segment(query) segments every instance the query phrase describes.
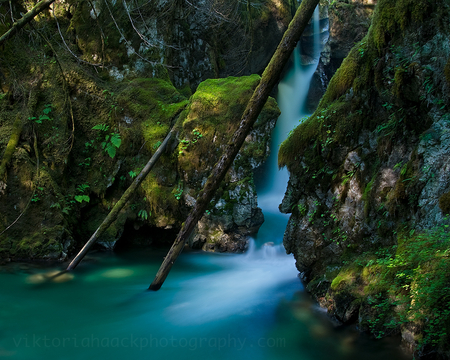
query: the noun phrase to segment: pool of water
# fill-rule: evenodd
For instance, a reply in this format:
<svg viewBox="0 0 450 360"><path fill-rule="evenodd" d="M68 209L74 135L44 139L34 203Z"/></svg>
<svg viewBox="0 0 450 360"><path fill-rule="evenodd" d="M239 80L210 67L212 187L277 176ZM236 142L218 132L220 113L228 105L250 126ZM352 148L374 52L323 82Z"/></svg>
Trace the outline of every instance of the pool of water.
<svg viewBox="0 0 450 360"><path fill-rule="evenodd" d="M186 252L181 255L161 290L157 292L146 291L165 254L164 250L135 250L120 254L108 253L94 253L70 275L44 281L42 275L63 268L59 266L42 268L39 264L11 264L1 267L0 278L2 289L0 296L0 357L15 359L89 359L97 358L120 359L199 359L315 359L361 359L401 359L403 355L398 348L398 339L372 341L352 329L343 329L335 325L305 294L295 268L293 258L285 254L281 246L254 247L246 254L238 255Z"/></svg>

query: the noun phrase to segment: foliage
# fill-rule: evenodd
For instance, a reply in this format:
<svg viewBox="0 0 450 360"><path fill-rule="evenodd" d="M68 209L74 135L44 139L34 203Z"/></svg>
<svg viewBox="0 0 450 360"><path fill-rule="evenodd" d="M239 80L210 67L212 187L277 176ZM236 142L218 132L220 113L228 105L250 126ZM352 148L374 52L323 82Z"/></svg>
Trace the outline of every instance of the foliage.
<svg viewBox="0 0 450 360"><path fill-rule="evenodd" d="M149 216L149 214L145 209L141 209L138 213L138 217L142 220L147 220ZM151 213L150 214L151 216Z"/></svg>
<svg viewBox="0 0 450 360"><path fill-rule="evenodd" d="M196 128L192 130L192 138L191 140L187 139L182 139L180 142L180 148L179 153L180 155L184 153L184 150L187 150L190 145L193 145L197 143L203 136L199 129Z"/></svg>
<svg viewBox="0 0 450 360"><path fill-rule="evenodd" d="M106 133L109 129L109 126L105 124L97 124L99 125L95 125L92 129L97 130L99 130L104 133L104 140L101 144L102 149L112 158L114 158L116 154L117 149L120 147L122 141L119 133L113 132L112 132L108 134Z"/></svg>
<svg viewBox="0 0 450 360"><path fill-rule="evenodd" d="M90 198L88 195L84 194L89 188L90 186L87 184L82 184L78 186L77 186L76 190L80 193L79 195L75 195L74 198L76 201L80 203L85 202L89 203L90 202Z"/></svg>
<svg viewBox="0 0 450 360"><path fill-rule="evenodd" d="M403 324L414 324L419 327L421 335L417 337L420 352L425 349L436 348L445 351L449 351L450 317L450 272L450 226L445 224L430 231L417 232L411 231L398 236L398 245L365 253L345 263L338 275L333 279L331 288L336 291L347 291L359 297L363 297L371 310L371 315L365 319L371 332L378 338L387 335L392 329L397 328ZM357 282L347 282L351 278L356 279L358 273L362 275ZM364 286L364 291L361 295L360 286Z"/></svg>
<svg viewBox="0 0 450 360"><path fill-rule="evenodd" d="M183 189L182 187L178 187L178 188L174 190L174 195L177 200L180 200L183 193Z"/></svg>
<svg viewBox="0 0 450 360"><path fill-rule="evenodd" d="M28 120L36 122L38 124L42 124L44 120L48 120L49 121L53 120L49 115L52 110L53 105L51 104L46 104L44 107L43 112L38 118L34 117L29 117Z"/></svg>

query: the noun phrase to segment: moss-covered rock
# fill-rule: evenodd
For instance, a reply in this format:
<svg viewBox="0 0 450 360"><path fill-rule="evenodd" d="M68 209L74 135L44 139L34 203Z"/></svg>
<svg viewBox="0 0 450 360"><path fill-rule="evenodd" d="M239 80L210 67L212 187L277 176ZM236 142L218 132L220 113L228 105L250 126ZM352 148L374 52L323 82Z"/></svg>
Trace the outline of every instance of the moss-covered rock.
<svg viewBox="0 0 450 360"><path fill-rule="evenodd" d="M208 80L198 86L197 92L190 98L190 103L181 116L182 129L178 149L178 164L183 183L183 195L186 205L190 207L226 146L239 126L241 116L253 92L260 80L258 74L246 77ZM261 211L257 206L256 192L253 180L253 169L262 164L268 155L271 131L280 112L273 98L269 98L252 130L235 160L207 214L200 222L194 242L204 240L203 249L208 250L221 251L234 249L240 251L245 250L248 235L255 233L264 220Z"/></svg>
<svg viewBox="0 0 450 360"><path fill-rule="evenodd" d="M298 268L306 280L318 283L327 274L329 267L338 266L340 271L327 279L328 287L310 288L329 310L342 320L354 317L355 310L350 304L358 304L360 326L379 337L400 331L414 331L413 342L421 332L423 340L433 331L417 319L424 314L415 307L410 313L411 317L402 318L397 315L403 313L395 299L406 294L413 296L412 287L397 287L392 291L389 282L397 283L398 279L389 272L386 257L393 256L404 259L410 250L402 245L394 256L390 249L399 242L398 233L410 235L426 229L434 229L445 221L445 203L450 184L446 169L449 165L450 139L446 134L449 128L448 105L449 87L445 77L450 48L448 26L450 15L448 5L443 1L400 1L380 0L375 10L371 27L366 37L353 48L332 79L327 90L314 114L296 128L280 147L279 165L288 167L291 175L286 195L281 206L283 211L292 213L285 233L284 242L287 251L295 254ZM413 345L422 349L439 344L434 350L444 351L446 338L441 332ZM447 277L440 267L427 267L436 281L439 276ZM409 256L405 267L412 268L418 264Z"/></svg>
<svg viewBox="0 0 450 360"><path fill-rule="evenodd" d="M79 247L88 239L161 143L170 128L175 125L178 130L178 140L173 142L122 213L99 241L104 247L112 248L121 237L125 228L174 229L179 228L202 185L202 179L206 178L238 125L243 110L259 80L258 76L207 81L189 101L167 80L154 78L137 78L125 84L105 88L103 83L74 70L64 74L64 83L51 78L54 69L50 67L48 72L43 72L52 86L41 84L42 92L35 96L34 110L24 124L21 138L17 136L7 173L7 185L0 200L0 240L3 257L17 258L65 259L69 250L74 250L75 238ZM247 235L254 232L263 221L252 179L252 169L262 163L268 155L268 142L279 111L274 100L270 98L221 190L211 208L213 222L203 234L208 243L214 243L212 250L225 251L244 251ZM2 119L5 131L11 132L18 105L8 106L4 98L2 113L7 115ZM226 236L216 234L219 228L225 229ZM64 229L54 232L54 237L50 239L51 229ZM69 109L73 117L62 113ZM227 223L230 214L232 227ZM68 238L73 240L65 247ZM172 238L162 237L167 242Z"/></svg>

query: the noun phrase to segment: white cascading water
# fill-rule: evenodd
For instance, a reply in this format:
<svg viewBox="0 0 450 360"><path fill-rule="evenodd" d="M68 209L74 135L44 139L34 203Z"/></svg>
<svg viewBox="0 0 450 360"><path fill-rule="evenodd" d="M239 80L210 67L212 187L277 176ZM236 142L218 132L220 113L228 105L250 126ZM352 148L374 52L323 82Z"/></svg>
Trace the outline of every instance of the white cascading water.
<svg viewBox="0 0 450 360"><path fill-rule="evenodd" d="M265 185L262 191L258 191L258 202L264 213L265 221L259 231L256 240L251 240L249 248L243 260L242 256L235 256L212 258L208 261L216 262L217 266L223 266L227 270L186 280L186 289L196 289L188 296L183 295L183 299L167 309L174 321L200 323L207 322L213 319L222 318L247 310L265 300L265 296L269 296L270 290L296 278L298 273L295 267L295 261L292 256L287 256L282 243L283 234L288 220L288 215L279 213L278 207L284 195L289 176L286 169L278 170L277 155L279 146L287 137L290 131L298 125L301 118L307 114L303 111L309 89L310 82L318 63L320 52L319 35L319 12L317 7L314 14L314 47L315 55L313 64L301 66L301 50L299 45L295 50L293 55L294 65L288 72L278 87L278 94L277 99L281 112L272 136L271 151L265 170ZM202 284L209 284L206 292L197 292ZM204 299L208 306L198 307L198 301ZM199 258L198 261L204 262L205 258ZM195 261L195 257L191 257L191 261ZM245 299L244 303L238 299Z"/></svg>
<svg viewBox="0 0 450 360"><path fill-rule="evenodd" d="M293 52L293 66L287 73L278 86L278 91L277 100L281 113L272 136L271 153L268 158L263 181L260 181L258 193L258 204L262 208L265 218L265 222L259 231L257 238L277 244L281 243L284 231L288 220L288 216L279 212L278 207L282 200L285 192L289 177L287 169L278 169L278 150L280 145L288 136L290 131L298 125L300 120L308 114L304 111L306 103L310 82L318 64L320 53L320 43L319 10L316 8L313 21L314 27L314 59L311 65L302 66L300 43Z"/></svg>

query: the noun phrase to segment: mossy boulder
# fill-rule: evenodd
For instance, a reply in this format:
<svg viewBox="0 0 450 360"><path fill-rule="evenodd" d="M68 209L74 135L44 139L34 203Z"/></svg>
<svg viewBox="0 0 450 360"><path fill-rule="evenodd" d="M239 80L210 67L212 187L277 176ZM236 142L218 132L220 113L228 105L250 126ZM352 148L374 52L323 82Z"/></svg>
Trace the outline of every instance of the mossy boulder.
<svg viewBox="0 0 450 360"><path fill-rule="evenodd" d="M241 116L253 92L260 80L258 74L246 77L209 80L202 83L191 98L190 103L179 119L183 127L179 135L178 156L178 167L184 183L183 194L186 205L190 208L199 191L239 125ZM258 119L235 160L204 219L200 221L197 233L193 238L205 240L204 250L222 251L226 249L242 251L246 248L247 236L255 233L264 220L261 211L257 206L256 190L253 181L253 169L261 165L269 154L270 133L280 112L273 98L269 98Z"/></svg>

